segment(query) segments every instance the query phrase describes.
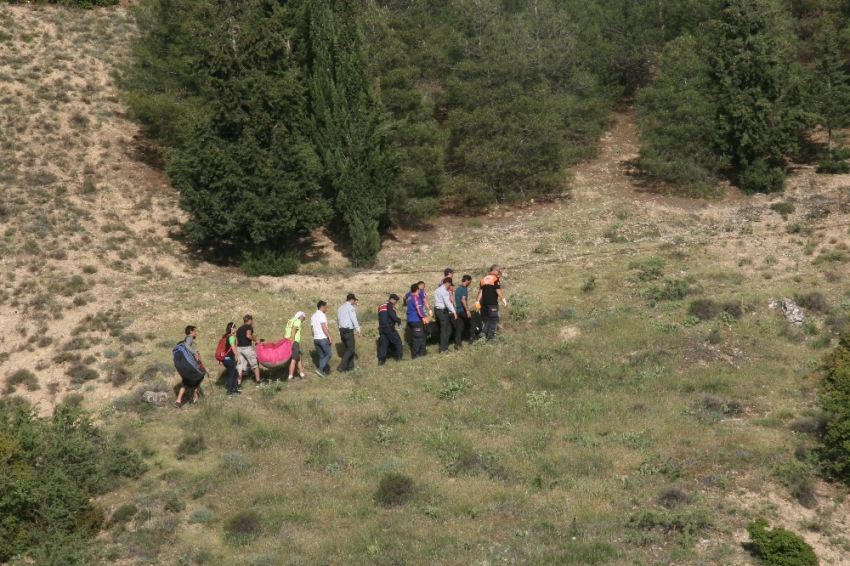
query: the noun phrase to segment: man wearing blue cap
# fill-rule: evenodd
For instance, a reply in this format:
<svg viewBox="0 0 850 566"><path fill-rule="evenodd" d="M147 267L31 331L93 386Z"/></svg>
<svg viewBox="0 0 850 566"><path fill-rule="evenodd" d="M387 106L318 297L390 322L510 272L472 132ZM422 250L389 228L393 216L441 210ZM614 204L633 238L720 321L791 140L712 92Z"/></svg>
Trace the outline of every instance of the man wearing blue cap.
<svg viewBox="0 0 850 566"><path fill-rule="evenodd" d="M391 294L386 302L380 305L378 309L379 332L378 361L379 365L385 365L389 344L393 345L395 356L398 361L401 361L403 357L403 343L397 331L396 327L400 328L401 321L394 309L395 305L400 300L397 294Z"/></svg>

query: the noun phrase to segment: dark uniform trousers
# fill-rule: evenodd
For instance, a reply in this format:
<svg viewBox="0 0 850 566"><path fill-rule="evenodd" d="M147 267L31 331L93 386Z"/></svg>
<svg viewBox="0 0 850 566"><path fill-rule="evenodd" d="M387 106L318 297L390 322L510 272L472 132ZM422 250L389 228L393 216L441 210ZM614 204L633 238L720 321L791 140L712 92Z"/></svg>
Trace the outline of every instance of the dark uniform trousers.
<svg viewBox="0 0 850 566"><path fill-rule="evenodd" d="M379 362L384 362L386 359L388 351L388 346L392 344L396 359L401 360L403 356L403 344L399 335L395 328L391 325L379 326L379 333L378 358Z"/></svg>
<svg viewBox="0 0 850 566"><path fill-rule="evenodd" d="M426 336L423 323L421 321L417 322L408 322L408 324L411 328L413 337L412 344L412 358L414 359L417 357L426 355Z"/></svg>
<svg viewBox="0 0 850 566"><path fill-rule="evenodd" d="M454 317L449 309L436 309L436 316L438 320L440 329L440 352L447 351L450 341L453 327L452 322Z"/></svg>
<svg viewBox="0 0 850 566"><path fill-rule="evenodd" d="M462 339L464 330L468 330L469 334L469 342L471 345L474 341L474 331L472 327L472 320L466 316L466 312L458 312L458 316L455 322L456 323L455 330L455 342L456 348L460 349L462 346Z"/></svg>
<svg viewBox="0 0 850 566"><path fill-rule="evenodd" d="M354 368L355 344L355 334L353 329L340 328L340 336L342 341L346 348L345 352L342 357L337 371L343 372Z"/></svg>
<svg viewBox="0 0 850 566"><path fill-rule="evenodd" d="M483 330L487 340L491 340L494 339L499 320L499 309L498 304L494 305L482 305L481 314L482 314Z"/></svg>

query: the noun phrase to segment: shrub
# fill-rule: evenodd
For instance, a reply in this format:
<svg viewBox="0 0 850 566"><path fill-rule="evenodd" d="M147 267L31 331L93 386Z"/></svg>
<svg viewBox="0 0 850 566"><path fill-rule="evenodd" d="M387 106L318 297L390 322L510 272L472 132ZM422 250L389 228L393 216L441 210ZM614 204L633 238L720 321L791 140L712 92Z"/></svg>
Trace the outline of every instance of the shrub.
<svg viewBox="0 0 850 566"><path fill-rule="evenodd" d="M240 267L245 274L250 277L256 277L264 275L273 276L281 276L296 273L300 264L297 254L291 253L282 253L270 250L264 250L264 251L252 254L246 252L242 261Z"/></svg>
<svg viewBox="0 0 850 566"><path fill-rule="evenodd" d="M801 307L812 312L822 314L827 314L831 312L831 308L828 301L822 293L818 292L813 292L806 294L794 294L793 298L796 304Z"/></svg>
<svg viewBox="0 0 850 566"><path fill-rule="evenodd" d="M651 304L664 300L680 300L691 294L691 287L690 282L686 279L664 279L660 285L654 285L643 292L644 298Z"/></svg>
<svg viewBox="0 0 850 566"><path fill-rule="evenodd" d="M826 470L829 474L845 482L850 482L850 333L844 331L839 340L839 345L824 358L825 373L819 387L819 398L822 411L833 416L826 423L823 438L823 446L820 452L820 456Z"/></svg>
<svg viewBox="0 0 850 566"><path fill-rule="evenodd" d="M819 563L812 547L799 535L780 527L775 527L771 530L767 531L768 523L763 517L759 517L746 527L752 541L764 564L768 566L817 566Z"/></svg>
<svg viewBox="0 0 850 566"><path fill-rule="evenodd" d="M184 437L183 439L176 449L176 457L181 460L190 455L195 455L206 449L205 440L202 434L197 434Z"/></svg>
<svg viewBox="0 0 850 566"><path fill-rule="evenodd" d="M4 390L4 394L9 394L15 392L18 385L24 385L28 391L34 391L40 388L40 386L36 377L31 371L24 369L20 369L6 377L6 386Z"/></svg>
<svg viewBox="0 0 850 566"><path fill-rule="evenodd" d="M596 283L596 278L594 275L590 275L581 285L581 290L586 293L591 291L595 289Z"/></svg>
<svg viewBox="0 0 850 566"><path fill-rule="evenodd" d="M79 384L97 379L99 377L99 373L95 370L79 362L75 362L66 370L66 374L71 378L71 383L75 384Z"/></svg>
<svg viewBox="0 0 850 566"><path fill-rule="evenodd" d="M387 473L381 479L375 497L376 501L382 506L386 508L403 505L409 501L413 494L414 490L414 480L408 476L396 473Z"/></svg>
<svg viewBox="0 0 850 566"><path fill-rule="evenodd" d="M209 509L205 507L201 507L192 511L189 516L188 521L190 523L207 523L212 521L214 517L214 513Z"/></svg>
<svg viewBox="0 0 850 566"><path fill-rule="evenodd" d="M526 319L530 314L528 310L529 305L529 301L516 293L510 293L512 294L507 298L510 305L509 316L511 320L517 321Z"/></svg>
<svg viewBox="0 0 850 566"><path fill-rule="evenodd" d="M742 171L739 178L739 182L741 190L746 193L768 193L779 192L783 190L786 175L783 168L768 163L767 161L759 159Z"/></svg>
<svg viewBox="0 0 850 566"><path fill-rule="evenodd" d="M93 503L94 497L110 491L120 477L137 477L146 470L140 458L95 426L89 415L78 408L63 404L56 407L51 418L38 418L25 404L0 411L0 453L4 461L13 464L4 470L5 485L14 485L15 489L0 489L0 507L3 511L3 527L0 531L0 562L6 562L16 555L32 557L37 564L91 564L83 558L78 543L94 536L102 526L104 512Z"/></svg>
<svg viewBox="0 0 850 566"><path fill-rule="evenodd" d="M261 532L262 526L260 517L256 511L252 510L239 512L228 520L225 526L225 530L228 542L239 545L244 545L250 543Z"/></svg>
<svg viewBox="0 0 850 566"><path fill-rule="evenodd" d="M113 513L109 521L114 524L123 523L127 522L137 514L138 510L135 504L125 503L118 507Z"/></svg>
<svg viewBox="0 0 850 566"><path fill-rule="evenodd" d="M642 281L650 281L660 279L663 275L663 269L666 265L666 261L660 257L654 256L645 259L631 262L628 266L629 270L636 270L638 279Z"/></svg>
<svg viewBox="0 0 850 566"><path fill-rule="evenodd" d="M724 313L736 319L740 318L743 314L741 306L735 302L727 302L722 304L716 301L709 299L699 299L691 302L688 308L687 315L696 317L701 321L714 319Z"/></svg>
<svg viewBox="0 0 850 566"><path fill-rule="evenodd" d="M118 387L128 382L132 377L128 369L123 365L118 364L112 368L109 373L109 380L114 387Z"/></svg>
<svg viewBox="0 0 850 566"><path fill-rule="evenodd" d="M795 205L792 203L783 201L781 202L772 203L769 207L772 210L778 213L782 216L783 220L787 220L787 216L795 211Z"/></svg>

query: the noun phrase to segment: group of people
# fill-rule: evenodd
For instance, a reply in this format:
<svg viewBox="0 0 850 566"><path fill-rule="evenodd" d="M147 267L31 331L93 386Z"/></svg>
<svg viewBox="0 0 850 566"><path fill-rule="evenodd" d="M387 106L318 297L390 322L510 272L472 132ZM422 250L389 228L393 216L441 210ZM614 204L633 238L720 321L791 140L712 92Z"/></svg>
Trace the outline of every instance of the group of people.
<svg viewBox="0 0 850 566"><path fill-rule="evenodd" d="M447 268L433 295L433 311L423 281L412 284L403 299L407 323L412 333L411 355L413 359L426 355L426 343L429 323L434 313L439 327L439 352L447 353L453 334L456 350L462 349L464 334L470 344L478 338L478 330L473 322L473 311L479 311L482 323L481 334L488 340L494 339L499 320L499 304L508 305L501 289L501 267L493 264L489 273L481 279L474 303L469 300L470 275L463 275L458 285L454 285L454 269ZM227 392L229 396L241 394L244 375L252 371L256 386L262 385L255 345L263 341L256 337L253 326L253 315L246 314L240 327L233 322L228 323L217 350L216 357L227 370ZM402 299L393 292L378 308L379 339L377 356L379 365L385 364L390 348L394 357L399 360L403 359L404 346L398 331L402 329L402 321L395 310L397 303ZM337 368L340 373L354 370L356 338L362 335L356 312L357 297L351 292L336 313L339 337L345 349ZM328 324L326 301L318 301L316 310L309 321L319 359L315 373L324 378L329 374L333 340ZM296 373L302 379L306 379L300 346L302 325L306 320L306 312L298 311L286 324L284 338L292 341L292 353L288 365L288 380L294 380ZM187 326L185 342L186 348L201 363L200 355L193 345L198 330L193 326ZM186 389L185 385L180 391L175 406L181 407Z"/></svg>

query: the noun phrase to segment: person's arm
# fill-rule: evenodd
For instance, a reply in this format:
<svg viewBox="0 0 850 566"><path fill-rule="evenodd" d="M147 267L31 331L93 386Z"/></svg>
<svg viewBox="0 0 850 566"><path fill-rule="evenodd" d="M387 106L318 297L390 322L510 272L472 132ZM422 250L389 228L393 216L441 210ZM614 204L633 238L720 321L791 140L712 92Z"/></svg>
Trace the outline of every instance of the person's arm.
<svg viewBox="0 0 850 566"><path fill-rule="evenodd" d="M361 331L359 323L357 319L356 312L356 311L352 305L350 316L353 324L353 325L358 336L361 336Z"/></svg>
<svg viewBox="0 0 850 566"><path fill-rule="evenodd" d="M294 338L294 324L287 324L284 339L290 339Z"/></svg>
<svg viewBox="0 0 850 566"><path fill-rule="evenodd" d="M394 308L388 308L388 315L391 322L396 325L401 324L401 321L399 317L396 313Z"/></svg>
<svg viewBox="0 0 850 566"><path fill-rule="evenodd" d="M250 341L256 343L260 341L254 336L253 331L249 329L249 330L246 331L246 338Z"/></svg>
<svg viewBox="0 0 850 566"><path fill-rule="evenodd" d="M471 314L467 301L467 295L462 295L461 298L462 307L466 313L467 317L467 318L471 318Z"/></svg>
<svg viewBox="0 0 850 566"><path fill-rule="evenodd" d="M416 297L414 297L414 304L416 311L420 318L420 319L424 319L426 316L423 312L422 308L422 304L420 303Z"/></svg>
<svg viewBox="0 0 850 566"><path fill-rule="evenodd" d="M447 288L445 291L446 295L444 301L446 303L446 307L453 315L456 320L457 314L456 308L451 299L451 294Z"/></svg>
<svg viewBox="0 0 850 566"><path fill-rule="evenodd" d="M476 303L480 303L483 293L483 289L481 288L480 287L476 298Z"/></svg>
<svg viewBox="0 0 850 566"><path fill-rule="evenodd" d="M332 340L327 323L322 321L321 326L322 330L325 334L329 342L329 344L332 344Z"/></svg>

